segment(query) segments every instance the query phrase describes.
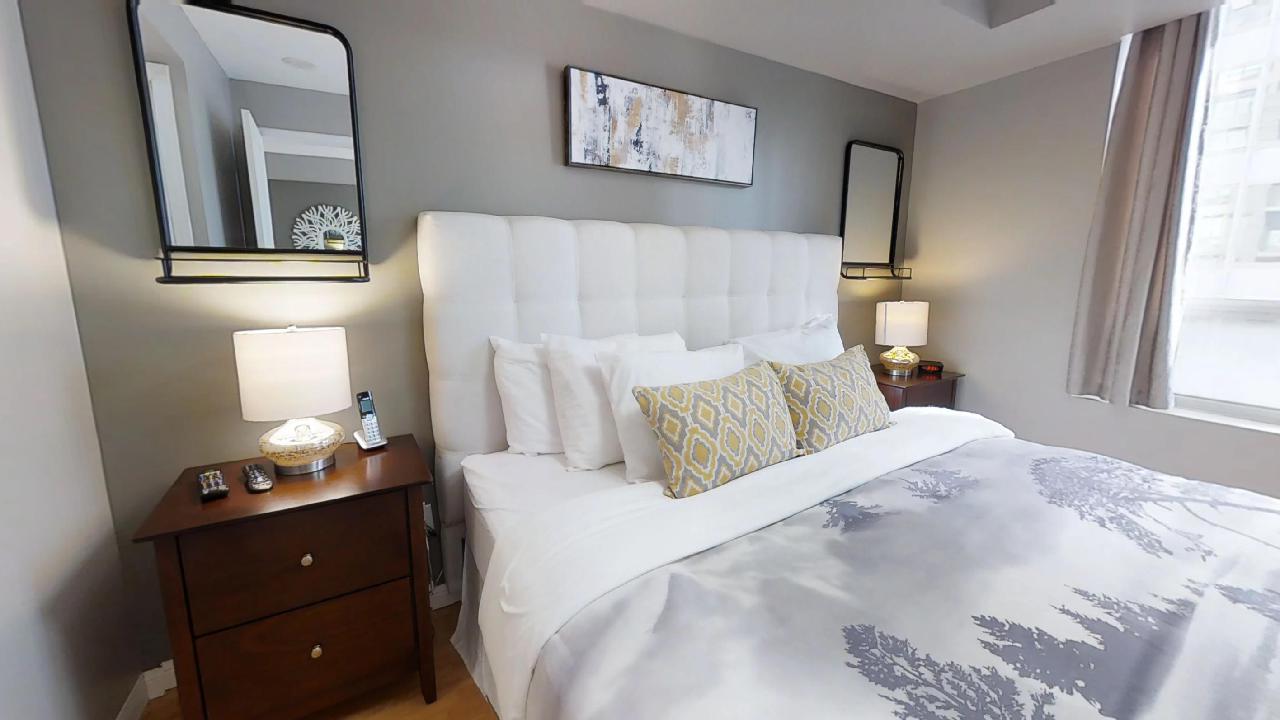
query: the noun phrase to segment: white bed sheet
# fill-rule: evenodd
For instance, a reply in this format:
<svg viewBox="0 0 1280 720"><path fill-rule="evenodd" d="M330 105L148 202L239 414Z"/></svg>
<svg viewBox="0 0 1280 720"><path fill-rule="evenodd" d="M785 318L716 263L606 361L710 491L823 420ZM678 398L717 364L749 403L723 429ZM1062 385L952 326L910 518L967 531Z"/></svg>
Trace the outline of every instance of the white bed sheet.
<svg viewBox="0 0 1280 720"><path fill-rule="evenodd" d="M591 493L627 485L624 463L619 463L588 471L567 471L564 454L530 456L505 452L469 456L461 463L465 480L467 539L482 579L487 573L489 562L497 542L518 532L517 528L526 517L539 511Z"/></svg>
<svg viewBox="0 0 1280 720"><path fill-rule="evenodd" d="M887 473L981 439L1014 436L1004 426L974 414L924 407L896 411L893 426L845 441L822 452L771 465L709 492L676 501L666 497L657 482L630 484L559 501L523 518L511 541L500 542L487 562L478 618L491 684L486 693L503 720L524 720L530 684L543 645L577 612L598 597L653 569L753 532Z"/></svg>

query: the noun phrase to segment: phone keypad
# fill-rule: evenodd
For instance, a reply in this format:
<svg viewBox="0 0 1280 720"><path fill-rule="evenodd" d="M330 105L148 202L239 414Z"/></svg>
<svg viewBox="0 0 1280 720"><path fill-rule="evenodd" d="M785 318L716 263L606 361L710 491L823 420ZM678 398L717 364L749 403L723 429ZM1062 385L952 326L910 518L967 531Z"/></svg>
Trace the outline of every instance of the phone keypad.
<svg viewBox="0 0 1280 720"><path fill-rule="evenodd" d="M375 415L366 416L361 419L363 433L366 443L371 445L383 443L383 439L380 427Z"/></svg>

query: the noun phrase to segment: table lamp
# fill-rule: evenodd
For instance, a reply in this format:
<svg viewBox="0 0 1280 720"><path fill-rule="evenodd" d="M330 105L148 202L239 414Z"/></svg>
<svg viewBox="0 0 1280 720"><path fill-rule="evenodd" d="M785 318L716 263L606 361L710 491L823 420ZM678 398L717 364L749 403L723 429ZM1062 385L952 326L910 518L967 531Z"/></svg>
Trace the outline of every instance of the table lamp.
<svg viewBox="0 0 1280 720"><path fill-rule="evenodd" d="M886 373L896 376L906 376L911 374L919 363L919 356L907 347L927 345L928 302L877 302L876 312L875 342L879 345L893 347L879 356Z"/></svg>
<svg viewBox="0 0 1280 720"><path fill-rule="evenodd" d="M345 330L341 327L298 328L291 326L285 329L240 331L233 334L242 416L245 421L286 421L261 436L258 449L273 462L277 474L294 475L318 471L334 465L334 453L345 437L344 429L336 423L319 420L313 416L333 413L348 408L352 404Z"/></svg>

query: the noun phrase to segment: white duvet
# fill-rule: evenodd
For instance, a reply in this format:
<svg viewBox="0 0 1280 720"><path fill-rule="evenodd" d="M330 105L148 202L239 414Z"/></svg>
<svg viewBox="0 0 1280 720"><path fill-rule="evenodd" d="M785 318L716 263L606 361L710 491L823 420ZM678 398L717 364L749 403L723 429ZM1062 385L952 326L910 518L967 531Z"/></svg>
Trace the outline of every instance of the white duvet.
<svg viewBox="0 0 1280 720"><path fill-rule="evenodd" d="M755 531L888 473L981 439L1012 437L1012 433L997 423L973 414L930 408L908 408L895 413L892 427L853 439L817 454L771 466L708 493L676 501L666 497L657 483L642 483L586 495L534 514L494 548L480 601L479 623L496 686L495 706L503 720L523 720L533 671L544 644L579 611L602 595L649 571Z"/></svg>

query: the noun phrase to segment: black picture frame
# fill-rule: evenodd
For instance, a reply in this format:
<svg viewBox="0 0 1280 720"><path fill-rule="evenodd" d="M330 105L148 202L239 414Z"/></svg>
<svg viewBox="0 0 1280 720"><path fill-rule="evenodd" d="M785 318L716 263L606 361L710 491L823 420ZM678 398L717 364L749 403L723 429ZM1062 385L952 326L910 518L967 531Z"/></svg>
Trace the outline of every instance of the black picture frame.
<svg viewBox="0 0 1280 720"><path fill-rule="evenodd" d="M336 28L325 24L231 4L226 0L187 0L188 5L214 11L330 35L340 42L346 55L358 212L362 238L361 251L339 250L325 251L326 260L317 260L315 251L279 248L191 247L173 245L169 229L167 206L162 185L159 154L152 115L150 91L147 80L138 10L142 0L125 0L134 65L135 78L147 148L157 220L161 235L160 259L164 274L155 281L164 284L295 282L368 282L370 278L369 261L369 239L365 199L356 87L356 72L353 49L345 35ZM185 275L175 273L175 262L196 261L273 263L280 262L345 262L357 265L358 275L290 275L286 276L260 275Z"/></svg>
<svg viewBox="0 0 1280 720"><path fill-rule="evenodd" d="M842 276L845 268L896 268L902 193L905 169L905 154L901 149L867 141L855 140L849 142L845 148L844 171L841 200L840 232L842 241ZM844 261L845 228L847 224L848 204L848 195L851 169L852 150L856 147L863 147L892 153L897 156L897 166L888 261L883 263L852 263Z"/></svg>
<svg viewBox="0 0 1280 720"><path fill-rule="evenodd" d="M699 94L676 89L631 78L572 65L565 65L563 73L564 154L566 166L619 172L654 177L660 177L732 187L743 188L752 187L754 183L754 173L760 118L760 112L757 107L741 103L713 98ZM674 93L749 109L755 113L755 121L752 134L752 152L751 179L745 183L718 179L620 167L573 161L572 154L571 72L576 71L589 73Z"/></svg>

